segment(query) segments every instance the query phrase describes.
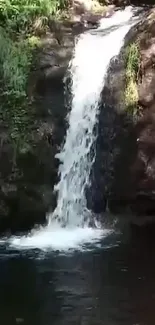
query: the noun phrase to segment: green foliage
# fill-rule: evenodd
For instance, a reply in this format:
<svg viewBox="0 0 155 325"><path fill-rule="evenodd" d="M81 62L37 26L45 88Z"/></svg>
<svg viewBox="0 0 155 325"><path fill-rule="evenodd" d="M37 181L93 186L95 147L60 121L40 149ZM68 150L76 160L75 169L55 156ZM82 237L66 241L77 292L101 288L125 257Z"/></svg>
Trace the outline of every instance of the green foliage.
<svg viewBox="0 0 155 325"><path fill-rule="evenodd" d="M29 105L27 96L26 91L28 78L30 70L32 58L32 50L34 46L34 41L28 39L24 39L13 41L9 36L7 32L6 33L2 27L0 29L0 43L1 47L0 56L0 77L1 81L0 86L0 96L1 102L0 109L1 117L5 123L7 123L10 132L10 136L17 149L21 150L25 145L28 149L29 135L29 129L31 125L32 121L32 111L29 111Z"/></svg>
<svg viewBox="0 0 155 325"><path fill-rule="evenodd" d="M64 7L65 5L65 0L1 0L0 3L0 19L3 24L7 24L9 28L16 31L21 31L19 30L23 29L27 30L33 24L34 20L38 18L39 17L45 17L47 18L56 13L58 9Z"/></svg>
<svg viewBox="0 0 155 325"><path fill-rule="evenodd" d="M140 57L138 45L135 43L133 43L127 47L125 55L126 71L126 79L125 98L125 103L126 107L130 113L134 116L137 115L137 111L138 107L137 102L138 104L138 93L137 84L138 74L140 62Z"/></svg>
<svg viewBox="0 0 155 325"><path fill-rule="evenodd" d="M1 47L0 56L1 76L3 77L4 87L7 93L9 92L16 94L16 96L23 95L21 96L25 95L26 86L27 78L29 73L29 69L31 62L31 49L29 45L28 47L28 40L24 40L18 41L13 42L2 28L0 28L0 41Z"/></svg>
<svg viewBox="0 0 155 325"><path fill-rule="evenodd" d="M35 35L40 35L39 32L45 31L49 21L52 15L56 15L60 8L64 8L66 0L0 0L0 82L0 117L8 127L10 132L10 138L16 150L24 152L30 149L30 146L34 114L32 106L29 102L27 94L27 87L32 61L33 53L33 49L40 46L40 39Z"/></svg>

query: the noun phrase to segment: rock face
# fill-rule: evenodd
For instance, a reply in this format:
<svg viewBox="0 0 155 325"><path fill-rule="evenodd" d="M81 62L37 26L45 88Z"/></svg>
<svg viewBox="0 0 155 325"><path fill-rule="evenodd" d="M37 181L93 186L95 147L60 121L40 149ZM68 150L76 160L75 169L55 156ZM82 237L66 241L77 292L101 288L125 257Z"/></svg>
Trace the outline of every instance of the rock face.
<svg viewBox="0 0 155 325"><path fill-rule="evenodd" d="M99 126L98 151L96 163L98 167L98 181L96 188L102 188L103 198L107 198L108 206L111 212L116 213L143 215L155 215L155 87L155 71L154 67L155 53L154 41L155 39L155 9L150 10L152 11L147 12L144 20L137 26L132 29L127 37L125 46L117 60L113 62L110 68L106 82L106 86L103 91ZM125 71L126 67L124 57L125 49L127 45L137 41L140 53L140 62L137 85L138 91L138 110L136 119L125 105L124 98L125 86L126 82ZM102 198L100 203L102 211Z"/></svg>
<svg viewBox="0 0 155 325"><path fill-rule="evenodd" d="M34 69L31 74L28 87L28 94L31 102L30 107L34 108L34 122L31 131L31 149L27 152L20 153L14 158L14 150L9 140L7 126L5 127L3 121L0 121L0 153L1 157L0 162L0 231L7 230L15 231L29 229L36 223L43 223L46 219L46 212L55 207L55 198L52 192L54 184L58 181L57 176L58 161L54 157L62 142L65 134L66 124L65 119L67 112L67 107L64 101L64 88L63 79L66 72L69 61L71 57L74 44L74 37L72 28L59 23L51 22L51 29L41 41L40 49L34 54Z"/></svg>

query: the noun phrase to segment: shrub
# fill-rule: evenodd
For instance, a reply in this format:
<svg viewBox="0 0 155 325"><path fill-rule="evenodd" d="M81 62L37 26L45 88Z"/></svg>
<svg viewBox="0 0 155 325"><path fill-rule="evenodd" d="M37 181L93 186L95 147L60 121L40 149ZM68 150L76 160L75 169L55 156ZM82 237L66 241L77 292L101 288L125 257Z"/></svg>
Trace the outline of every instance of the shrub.
<svg viewBox="0 0 155 325"><path fill-rule="evenodd" d="M27 30L38 17L48 17L56 13L58 9L64 7L65 3L65 0L1 0L0 3L0 17L1 21L4 25L8 24L8 28L18 31L22 30L23 29Z"/></svg>

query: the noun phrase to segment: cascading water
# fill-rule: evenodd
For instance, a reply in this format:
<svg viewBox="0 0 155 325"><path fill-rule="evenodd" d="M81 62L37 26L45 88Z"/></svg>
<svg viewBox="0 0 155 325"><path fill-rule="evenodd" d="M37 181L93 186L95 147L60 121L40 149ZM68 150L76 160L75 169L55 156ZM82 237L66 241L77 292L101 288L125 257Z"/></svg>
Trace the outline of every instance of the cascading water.
<svg viewBox="0 0 155 325"><path fill-rule="evenodd" d="M53 214L48 215L49 222L47 227L32 233L28 237L16 238L12 240L12 244L24 247L38 247L42 248L51 246L52 248L60 249L73 248L84 242L88 242L101 236L108 231L96 229L96 230L88 228L91 216L91 214L87 209L85 190L88 185L89 187L91 169L95 158L91 151L93 145L95 141L96 136L94 132L94 128L97 122L98 110L101 92L103 88L107 70L110 64L112 58L118 55L123 44L125 36L133 24L137 23L137 18L132 7L126 7L126 9L117 11L111 18L105 18L101 20L99 28L82 34L78 39L75 46L74 56L69 67L72 81L72 104L68 119L69 125L64 145L61 151L57 156L61 163L59 169L60 182L55 187L58 193L57 206ZM61 227L66 226L66 228Z"/></svg>
<svg viewBox="0 0 155 325"><path fill-rule="evenodd" d="M88 226L90 219L90 213L87 209L87 204L85 194L86 187L89 186L91 168L94 162L95 157L91 153L91 149L96 137L93 131L97 121L98 110L100 99L100 95L103 88L107 70L111 60L114 56L118 55L123 44L124 38L133 23L133 9L129 6L126 10L116 12L114 16L108 19L103 19L99 29L94 32L88 32L80 36L76 43L74 55L70 67L69 66L72 80L72 108L68 118L69 120L69 125L64 146L60 153L57 156L61 163L59 169L60 181L55 188L58 192L58 199L56 209L49 219L52 223L53 217L57 218L62 225L74 226ZM106 35L102 35L102 28Z"/></svg>

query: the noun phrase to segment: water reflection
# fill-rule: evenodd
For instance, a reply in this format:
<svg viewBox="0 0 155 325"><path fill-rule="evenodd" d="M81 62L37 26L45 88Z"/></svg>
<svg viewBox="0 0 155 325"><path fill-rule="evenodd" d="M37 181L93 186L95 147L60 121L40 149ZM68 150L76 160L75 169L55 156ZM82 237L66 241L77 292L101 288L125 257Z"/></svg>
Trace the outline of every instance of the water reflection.
<svg viewBox="0 0 155 325"><path fill-rule="evenodd" d="M25 254L7 255L4 246L1 252L0 279L0 324L9 325L18 324L16 323L31 325L66 325L70 324L85 325L154 325L155 321L154 307L155 303L155 270L154 247L155 241L150 239L146 234L135 236L127 235L116 235L107 240L114 246L108 249L98 249L84 253L78 252L72 255L64 256L55 255L51 253L43 259L35 258L33 253Z"/></svg>

